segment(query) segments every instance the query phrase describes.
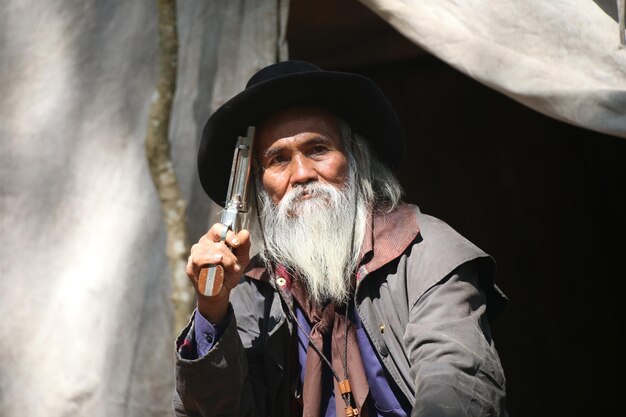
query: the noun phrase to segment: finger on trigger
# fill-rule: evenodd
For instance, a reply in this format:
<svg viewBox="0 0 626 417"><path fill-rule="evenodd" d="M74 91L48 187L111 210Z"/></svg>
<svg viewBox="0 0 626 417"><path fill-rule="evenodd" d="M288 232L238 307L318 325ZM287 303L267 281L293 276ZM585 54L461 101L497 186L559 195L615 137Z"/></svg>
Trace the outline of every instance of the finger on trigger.
<svg viewBox="0 0 626 417"><path fill-rule="evenodd" d="M206 235L205 235L207 239L213 242L220 242L222 237L223 231L226 226L220 223L215 223L209 230Z"/></svg>

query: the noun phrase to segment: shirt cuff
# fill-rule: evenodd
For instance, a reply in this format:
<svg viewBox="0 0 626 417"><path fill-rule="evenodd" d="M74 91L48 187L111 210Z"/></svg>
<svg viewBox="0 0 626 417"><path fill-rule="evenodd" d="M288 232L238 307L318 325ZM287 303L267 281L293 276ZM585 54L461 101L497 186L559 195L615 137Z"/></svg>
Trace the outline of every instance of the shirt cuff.
<svg viewBox="0 0 626 417"><path fill-rule="evenodd" d="M198 358L202 357L210 351L223 333L230 320L230 311L223 320L216 324L211 323L196 310L194 317L195 326L194 327L194 334Z"/></svg>

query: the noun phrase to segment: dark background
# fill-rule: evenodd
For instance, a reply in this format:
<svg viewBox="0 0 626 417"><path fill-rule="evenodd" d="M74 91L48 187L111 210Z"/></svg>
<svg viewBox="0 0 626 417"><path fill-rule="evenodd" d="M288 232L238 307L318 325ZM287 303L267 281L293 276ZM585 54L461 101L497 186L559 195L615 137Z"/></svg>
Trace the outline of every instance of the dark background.
<svg viewBox="0 0 626 417"><path fill-rule="evenodd" d="M406 201L419 205L422 211L441 218L497 259L498 283L511 300L507 311L491 325L507 378L508 408L511 416L598 415L620 409L623 390L625 314L621 284L625 277L621 262L626 253L626 205L622 197L626 188L626 140L563 124L538 113L474 81L412 44L369 10L354 0L291 1L288 36L290 58L307 60L327 69L357 72L372 78L386 93L396 109L409 139L399 177L406 191Z"/></svg>

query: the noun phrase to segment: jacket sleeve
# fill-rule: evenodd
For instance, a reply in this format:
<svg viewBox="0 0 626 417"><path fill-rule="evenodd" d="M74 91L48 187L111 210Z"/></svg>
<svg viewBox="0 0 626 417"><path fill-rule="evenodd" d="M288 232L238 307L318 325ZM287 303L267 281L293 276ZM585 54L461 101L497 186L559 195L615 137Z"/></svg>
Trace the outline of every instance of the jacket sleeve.
<svg viewBox="0 0 626 417"><path fill-rule="evenodd" d="M444 279L424 293L411 308L405 339L411 367L410 374L415 383L415 404L411 416L505 416L505 377L491 335L486 314L486 301L484 291L480 289L477 268L472 262L467 262L456 269Z"/></svg>
<svg viewBox="0 0 626 417"><path fill-rule="evenodd" d="M238 315L233 313L233 308L243 310L242 304L250 301L246 299L248 291L241 291L245 285L240 284L231 295L231 305L226 327L215 345L202 357L195 359L185 359L177 349L176 368L176 390L173 402L174 413L178 417L244 416L249 417L265 415L267 407L266 400L267 389L263 367L263 353L259 341L258 317L254 317L250 310ZM193 321L178 338L178 345L183 344L186 336L193 328Z"/></svg>
<svg viewBox="0 0 626 417"><path fill-rule="evenodd" d="M196 359L184 359L177 350L176 369L176 390L173 405L175 415L179 417L185 416L189 417L227 415L253 415L248 411L254 407L244 405L252 397L245 392L249 390L249 383L247 379L247 362L244 350L237 334L235 317L231 317L219 340L206 355ZM182 340L191 329L189 325L178 339Z"/></svg>

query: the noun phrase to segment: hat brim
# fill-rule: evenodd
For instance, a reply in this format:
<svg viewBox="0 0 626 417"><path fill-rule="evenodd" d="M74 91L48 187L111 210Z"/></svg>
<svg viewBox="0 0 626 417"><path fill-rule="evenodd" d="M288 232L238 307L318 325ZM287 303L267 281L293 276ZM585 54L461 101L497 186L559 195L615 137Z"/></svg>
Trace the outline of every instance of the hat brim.
<svg viewBox="0 0 626 417"><path fill-rule="evenodd" d="M392 169L398 168L403 152L404 134L393 108L381 90L369 79L356 74L326 71L295 73L271 79L249 87L225 103L210 116L204 127L198 154L198 164L199 176L202 187L213 201L223 206L227 191L234 149L238 136L244 136L248 126L256 126L271 114L286 107L301 104L321 106L331 111L346 121L353 129L367 140L372 151L381 162Z"/></svg>

